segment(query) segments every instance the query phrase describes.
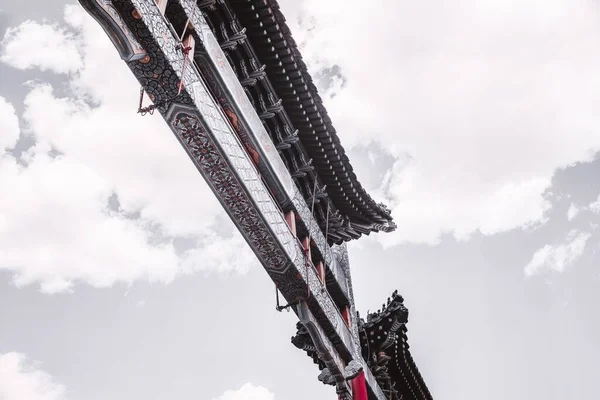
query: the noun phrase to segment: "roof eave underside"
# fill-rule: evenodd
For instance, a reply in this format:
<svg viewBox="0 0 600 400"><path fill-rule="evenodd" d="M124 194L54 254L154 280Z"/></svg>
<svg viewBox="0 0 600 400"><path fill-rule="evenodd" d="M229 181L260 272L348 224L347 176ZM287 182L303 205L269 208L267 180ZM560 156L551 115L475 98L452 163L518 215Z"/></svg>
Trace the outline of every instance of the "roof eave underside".
<svg viewBox="0 0 600 400"><path fill-rule="evenodd" d="M266 70L295 126L299 131L299 136L308 153L313 159L321 179L327 186L327 192L336 207L350 218L351 227L359 233L366 234L373 231L391 232L396 228L389 210L383 204L379 204L370 196L359 182L319 95L283 15L276 0L230 0L229 4L234 10L247 30L250 39L263 63L267 65Z"/></svg>

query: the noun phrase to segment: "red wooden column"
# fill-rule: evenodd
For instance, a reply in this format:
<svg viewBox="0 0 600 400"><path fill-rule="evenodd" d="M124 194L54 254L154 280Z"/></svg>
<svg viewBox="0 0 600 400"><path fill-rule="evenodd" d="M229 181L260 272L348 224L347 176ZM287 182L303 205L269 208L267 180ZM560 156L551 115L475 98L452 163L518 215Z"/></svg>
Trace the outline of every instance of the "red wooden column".
<svg viewBox="0 0 600 400"><path fill-rule="evenodd" d="M319 261L316 266L317 272L320 279L323 284L325 284L325 269L324 265L322 261Z"/></svg>
<svg viewBox="0 0 600 400"><path fill-rule="evenodd" d="M286 213L285 214L285 220L295 238L296 236L296 224L295 213L293 210Z"/></svg>
<svg viewBox="0 0 600 400"><path fill-rule="evenodd" d="M194 58L195 40L192 34L189 34L184 37L183 42L184 49L185 48L190 48L190 50L188 50L188 55L189 61L187 62L193 62Z"/></svg>
<svg viewBox="0 0 600 400"><path fill-rule="evenodd" d="M368 400L365 376L362 370L358 376L351 380L351 387L353 395L353 400Z"/></svg>
<svg viewBox="0 0 600 400"><path fill-rule="evenodd" d="M306 237L301 240L301 242L302 246L309 261L310 260L312 263L311 251L310 242L310 238L308 237Z"/></svg>
<svg viewBox="0 0 600 400"><path fill-rule="evenodd" d="M350 309L348 306L344 306L341 310L342 317L348 327L352 326L351 325L350 314Z"/></svg>

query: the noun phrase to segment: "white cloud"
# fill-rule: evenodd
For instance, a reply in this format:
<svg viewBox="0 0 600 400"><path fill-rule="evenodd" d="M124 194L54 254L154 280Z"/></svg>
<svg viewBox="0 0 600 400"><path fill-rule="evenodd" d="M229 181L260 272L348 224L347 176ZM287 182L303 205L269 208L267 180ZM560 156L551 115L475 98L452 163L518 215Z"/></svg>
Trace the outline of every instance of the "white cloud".
<svg viewBox="0 0 600 400"><path fill-rule="evenodd" d="M524 270L526 276L531 276L547 271L563 272L565 268L571 265L581 257L585 249L586 244L591 235L590 233L573 230L567 234L564 242L556 246L546 245L535 252L530 262L525 266Z"/></svg>
<svg viewBox="0 0 600 400"><path fill-rule="evenodd" d="M596 214L600 214L600 195L599 195L596 201L593 202L588 206L591 211Z"/></svg>
<svg viewBox="0 0 600 400"><path fill-rule="evenodd" d="M77 48L76 42L71 33L64 29L55 25L41 24L31 21L27 21L15 28L9 28L0 44L3 48L0 54L0 61L19 69L27 69L38 68L44 71L49 70L58 73L67 73L76 71L81 65L81 58Z"/></svg>
<svg viewBox="0 0 600 400"><path fill-rule="evenodd" d="M33 362L29 362L23 354L12 352L4 354L0 354L0 399L5 400L66 400L66 390L65 386L54 381L49 374L40 369L39 363Z"/></svg>
<svg viewBox="0 0 600 400"><path fill-rule="evenodd" d="M238 390L234 391L227 391L215 400L274 400L274 394L267 389L263 387L254 385L250 383L247 383Z"/></svg>
<svg viewBox="0 0 600 400"><path fill-rule="evenodd" d="M0 197L0 268L12 272L17 286L39 283L43 292L53 293L70 290L75 283L84 282L95 287L107 287L119 282L129 284L139 280L170 282L179 275L200 271L230 274L245 273L255 260L248 247L227 218L206 184L159 115L142 117L135 113L139 86L98 24L78 6L68 6L65 13L67 28L29 22L12 30L3 43L3 55L10 60L20 59L19 47L13 44L27 40L32 47L46 43L38 37L26 35L31 29L41 30L51 37L60 37L65 42L56 46L77 47L82 55L72 65L67 95L57 96L48 83L33 84L24 102L23 126L37 144L25 153L21 162L0 148L0 187L11 188ZM19 126L12 107L0 100L0 128L10 133L2 137L4 147L11 147L19 136ZM21 69L30 65L61 71L52 61L37 60L31 64L12 63ZM187 250L176 251L173 241L177 236L192 244ZM108 205L115 197L119 200L119 210ZM89 106L89 98L97 105ZM233 258L231 249L237 249ZM216 227L222 234L215 234Z"/></svg>
<svg viewBox="0 0 600 400"><path fill-rule="evenodd" d="M11 149L16 145L19 135L20 130L19 127L19 122L13 106L0 96L0 152L3 152L7 149Z"/></svg>
<svg viewBox="0 0 600 400"><path fill-rule="evenodd" d="M237 233L231 237L224 237L214 233L204 237L199 243L200 245L185 252L182 264L182 269L184 273L195 272L201 269L209 272L218 270L221 274L228 275L240 273L242 274L247 273L255 261L255 258L242 236Z"/></svg>
<svg viewBox="0 0 600 400"><path fill-rule="evenodd" d="M324 99L345 147L359 148L371 142L377 142L399 160L391 172L389 184L378 194L392 205L399 229L393 235L377 235L384 243L418 242L435 243L444 232L463 239L478 231L491 234L542 222L549 205L541 195L549 187L555 170L578 161L589 161L600 148L600 121L595 104L600 101L600 54L596 51L600 33L596 17L598 6L583 0L542 2L538 0L525 0L514 4L492 0L473 0L457 3L443 0L420 2L379 1L376 6L366 7L359 0L303 1L282 0L282 9L312 71L338 64L347 81L334 97ZM301 17L300 27L294 16Z"/></svg>
<svg viewBox="0 0 600 400"><path fill-rule="evenodd" d="M567 212L567 215L568 221L571 221L579 214L580 210L580 209L576 204L572 203L571 203Z"/></svg>

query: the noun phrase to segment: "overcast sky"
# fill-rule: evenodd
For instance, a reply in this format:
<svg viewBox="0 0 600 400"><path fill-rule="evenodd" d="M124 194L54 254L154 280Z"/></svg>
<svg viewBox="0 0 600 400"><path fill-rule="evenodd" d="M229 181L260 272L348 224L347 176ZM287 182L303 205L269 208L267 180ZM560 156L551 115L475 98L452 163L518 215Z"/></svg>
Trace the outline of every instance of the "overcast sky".
<svg viewBox="0 0 600 400"><path fill-rule="evenodd" d="M391 205L399 230L362 239L349 246L357 305L363 314L378 307L397 288L410 309L409 338L413 355L435 399L456 400L600 399L600 312L600 233L600 7L588 0L436 0L413 2L394 0L281 0L282 9L318 83L331 116L360 179L375 197ZM135 115L139 86L100 27L76 3L27 1L0 3L0 363L0 400L118 400L145 399L274 400L334 399L334 390L317 382L318 368L289 342L297 321L292 313L276 313L273 286L159 115Z"/></svg>

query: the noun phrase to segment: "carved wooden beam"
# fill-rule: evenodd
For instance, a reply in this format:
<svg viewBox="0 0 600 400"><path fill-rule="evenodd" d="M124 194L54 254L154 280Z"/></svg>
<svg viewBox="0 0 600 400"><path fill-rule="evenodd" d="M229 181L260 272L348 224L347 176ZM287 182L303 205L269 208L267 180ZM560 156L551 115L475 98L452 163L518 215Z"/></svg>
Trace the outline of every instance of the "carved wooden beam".
<svg viewBox="0 0 600 400"><path fill-rule="evenodd" d="M331 367L341 369L337 383L341 388L356 370L364 369L369 373L360 354L360 344L347 326L311 262L306 260L302 247L290 229L278 204L267 187L231 123L205 84L205 80L193 63L183 62L186 57L177 35L154 0L79 0L99 22L111 38L124 59L210 187L283 295L290 302L304 302L314 321L319 337L323 341L328 340L336 345L324 347L327 352L324 357L346 363L342 368L337 361ZM309 227L312 239L328 264L334 263L334 257L310 211L296 187L291 201L303 223ZM181 2L193 8L196 18L202 16L194 1ZM196 46L206 46L206 35L196 38ZM379 400L381 391L376 383L371 388ZM195 32L205 32L194 25ZM300 306L294 309L299 314Z"/></svg>
<svg viewBox="0 0 600 400"><path fill-rule="evenodd" d="M196 53L196 60L203 76L213 93L217 93L218 100L240 137L245 146L253 156L259 170L271 189L275 198L282 208L286 209L288 205L292 207L297 211L299 218L297 222L302 223L309 232L326 265L330 267L333 259L330 248L319 226L296 185L293 181L290 173L285 167L278 153L276 145L272 141L243 89L217 40L194 0L173 0L180 4L193 29L197 36ZM315 168L301 165L302 170Z"/></svg>

